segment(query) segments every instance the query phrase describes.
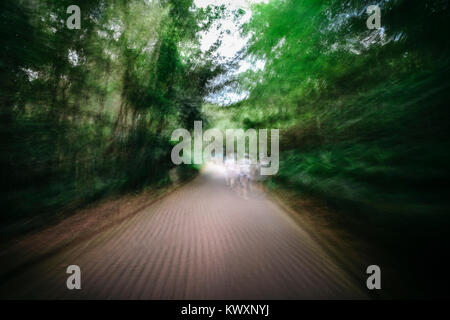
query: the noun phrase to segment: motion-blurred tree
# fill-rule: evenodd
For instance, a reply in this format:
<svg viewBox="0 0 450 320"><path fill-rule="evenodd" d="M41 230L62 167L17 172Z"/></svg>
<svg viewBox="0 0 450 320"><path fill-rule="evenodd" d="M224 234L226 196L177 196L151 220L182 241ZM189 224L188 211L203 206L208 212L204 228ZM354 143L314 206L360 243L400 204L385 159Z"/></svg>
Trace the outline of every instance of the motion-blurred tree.
<svg viewBox="0 0 450 320"><path fill-rule="evenodd" d="M45 219L64 208L72 208L107 193L166 181L170 165L170 131L201 117L201 101L208 92L207 82L223 70L215 63L210 52L201 53L198 35L198 31L208 29L212 21L220 16L220 10L209 7L205 9L195 8L192 0L150 1L93 1L89 0L71 1L21 1L5 0L0 3L1 25L0 81L1 123L0 139L1 145L0 167L2 178L1 191L2 221L34 218ZM70 29L66 27L67 7L74 4L81 8L81 29Z"/></svg>

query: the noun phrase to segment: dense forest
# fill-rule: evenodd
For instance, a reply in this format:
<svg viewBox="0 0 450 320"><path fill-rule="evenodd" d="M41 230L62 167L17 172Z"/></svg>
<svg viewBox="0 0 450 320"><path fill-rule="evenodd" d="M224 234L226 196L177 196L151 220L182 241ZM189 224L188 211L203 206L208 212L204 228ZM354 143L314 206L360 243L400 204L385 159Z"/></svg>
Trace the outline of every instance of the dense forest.
<svg viewBox="0 0 450 320"><path fill-rule="evenodd" d="M213 62L215 49L205 52L200 52L198 32L209 28L210 24L225 11L223 7L191 10L192 0L160 1L75 1L81 9L81 29L69 29L65 23L70 15L65 11L74 1L1 1L1 46L0 61L1 75L0 153L2 221L38 216L42 219L52 219L51 213L61 209L70 209L111 193L136 189L151 184L163 184L167 182L167 171L172 164L170 160L170 134L175 127L193 127L193 121L201 118L200 110L203 96L207 94L206 82L221 72L221 66Z"/></svg>
<svg viewBox="0 0 450 320"><path fill-rule="evenodd" d="M215 26L214 22L227 15L237 23L245 10L231 11L225 6L195 7L193 0L128 1L82 0L1 0L0 5L0 155L2 224L33 219L43 224L53 220L61 211L69 211L98 199L151 186L156 187L169 183L168 171L174 166L170 160L172 130L176 128L192 128L195 120L203 120L209 127L280 128L280 171L266 182L269 188L286 189L322 201L338 212L349 215L361 234L420 270L424 261L436 261L432 253L438 250L448 256L450 156L449 128L450 72L450 10L447 0L272 0L253 4L251 19L240 25L241 36L249 40L233 59L221 59L217 51L222 44L220 39L206 51L201 49L200 33ZM81 8L81 29L69 29L66 24L68 7L74 3ZM377 4L381 10L381 29L367 29L367 6ZM225 89L246 97L225 106L212 102ZM245 61L254 67L237 73L240 61ZM181 174L189 176L193 168L183 166Z"/></svg>
<svg viewBox="0 0 450 320"><path fill-rule="evenodd" d="M449 208L441 192L449 179L447 167L450 154L448 137L449 67L449 38L442 35L442 30L448 30L450 22L448 3L444 1L379 1L382 13L382 29L368 30L366 24L367 14L365 10L371 1L271 1L256 7L251 22L245 26L244 32L251 35L246 55L254 61L262 60L266 63L264 69L239 75L238 87L249 92L249 98L232 106L230 114L237 123L246 128L282 128L281 138L284 155L280 155L281 171L276 179L301 189L325 196L331 200L343 201L374 210L399 214L415 214L431 211L435 214L443 213Z"/></svg>

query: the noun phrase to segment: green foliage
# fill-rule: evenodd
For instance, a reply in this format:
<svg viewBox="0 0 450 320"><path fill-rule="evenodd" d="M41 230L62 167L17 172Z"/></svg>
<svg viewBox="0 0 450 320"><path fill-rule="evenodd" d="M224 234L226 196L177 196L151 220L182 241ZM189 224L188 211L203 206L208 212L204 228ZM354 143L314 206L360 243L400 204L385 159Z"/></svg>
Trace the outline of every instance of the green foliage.
<svg viewBox="0 0 450 320"><path fill-rule="evenodd" d="M450 158L447 139L448 135L449 71L449 37L436 36L436 31L448 29L450 7L443 1L378 1L382 14L382 30L368 30L366 25L368 1L308 1L274 1L254 7L253 19L244 27L244 33L251 36L247 55L254 60L265 60L264 70L247 72L240 80L242 87L250 92L249 99L233 106L234 119L245 127L281 128L281 162L278 180L297 189L313 193L341 206L350 205L365 211L392 212L443 213L448 204L443 198L443 186L450 176L447 168Z"/></svg>
<svg viewBox="0 0 450 320"><path fill-rule="evenodd" d="M213 20L220 16L220 10L212 8L197 10L192 4L193 0L171 1L19 1L5 0L0 3L1 20L0 95L0 153L2 221L14 221L23 219L50 220L64 208L69 209L109 194L167 182L170 166L170 135L173 129L193 124L193 120L201 119L201 101L207 92L206 83L222 70L213 63L211 52L204 54L199 50L198 31L207 29ZM67 6L77 4L81 9L81 30L71 30L66 27ZM186 177L192 171L186 170Z"/></svg>

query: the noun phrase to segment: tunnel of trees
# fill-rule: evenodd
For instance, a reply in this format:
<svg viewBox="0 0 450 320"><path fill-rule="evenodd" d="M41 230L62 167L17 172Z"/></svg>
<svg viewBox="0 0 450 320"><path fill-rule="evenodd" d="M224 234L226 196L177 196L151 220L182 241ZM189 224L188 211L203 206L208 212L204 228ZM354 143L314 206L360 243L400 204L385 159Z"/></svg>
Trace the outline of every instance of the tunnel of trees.
<svg viewBox="0 0 450 320"><path fill-rule="evenodd" d="M129 1L1 0L0 5L0 122L1 220L5 225L33 217L44 223L53 219L56 213L69 210L109 195L169 183L168 170L172 167L170 134L176 128L192 128L194 120L203 120L211 126L221 123L240 128L280 128L280 169L278 174L267 182L268 187L293 190L300 196L310 196L348 214L361 225L372 226L361 229L369 237L383 237L382 244L408 259L412 249L421 252L413 258L437 260L432 251L448 247L450 142L449 137L450 64L449 3L444 0L297 0L272 0L252 6L252 19L242 26L242 35L250 40L232 61L223 62L216 51L221 41L206 51L200 49L199 32L209 29L215 20L229 13L238 21L243 12L228 12L225 6L211 6L206 9L195 8L191 0ZM206 97L216 94L225 86L247 97L224 107L204 102ZM81 30L72 30L66 27L67 7L75 3L81 8ZM366 7L375 3L381 7L381 29L368 30ZM240 59L264 66L229 74ZM212 85L218 77L227 79L216 86ZM192 169L184 166L186 176Z"/></svg>

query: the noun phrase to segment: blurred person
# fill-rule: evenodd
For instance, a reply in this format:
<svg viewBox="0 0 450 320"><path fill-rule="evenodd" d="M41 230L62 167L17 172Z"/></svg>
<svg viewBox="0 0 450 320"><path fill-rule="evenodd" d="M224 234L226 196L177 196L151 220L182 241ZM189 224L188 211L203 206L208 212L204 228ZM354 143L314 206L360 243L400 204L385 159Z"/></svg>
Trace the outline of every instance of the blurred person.
<svg viewBox="0 0 450 320"><path fill-rule="evenodd" d="M234 188L237 179L239 174L239 169L235 161L234 156L235 155L228 155L226 158L225 162L226 182L229 187Z"/></svg>
<svg viewBox="0 0 450 320"><path fill-rule="evenodd" d="M251 165L250 168L250 177L249 186L250 192L252 192L254 188L259 186L259 181L261 180L260 173L260 165L259 161L256 163Z"/></svg>
<svg viewBox="0 0 450 320"><path fill-rule="evenodd" d="M249 158L248 154L245 154L245 157L239 161L239 183L241 194L246 200L248 197L248 193L250 189L251 162Z"/></svg>

